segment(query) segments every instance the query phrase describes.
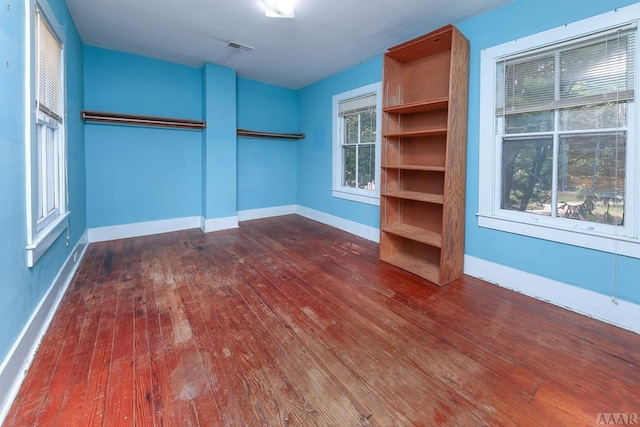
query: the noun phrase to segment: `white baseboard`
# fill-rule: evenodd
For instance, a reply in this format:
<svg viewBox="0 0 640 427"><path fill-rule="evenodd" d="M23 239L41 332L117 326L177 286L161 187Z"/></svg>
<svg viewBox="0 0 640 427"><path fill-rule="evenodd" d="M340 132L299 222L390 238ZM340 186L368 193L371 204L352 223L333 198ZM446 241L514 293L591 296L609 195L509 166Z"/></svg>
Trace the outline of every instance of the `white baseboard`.
<svg viewBox="0 0 640 427"><path fill-rule="evenodd" d="M219 218L206 219L200 216L196 216L135 223L95 228L89 228L89 242L98 242L115 240L178 231L196 228L201 228L205 233L235 228L238 228L238 216Z"/></svg>
<svg viewBox="0 0 640 427"><path fill-rule="evenodd" d="M378 228L369 226L337 216L298 205L297 208L297 213L300 215L339 229L371 241L379 243L379 235L380 233Z"/></svg>
<svg viewBox="0 0 640 427"><path fill-rule="evenodd" d="M144 222L88 229L89 242L100 242L170 232L196 228L200 228L206 233L230 229L239 228L239 221L243 221L292 214L297 214L375 242L379 242L379 229L313 209L298 205L285 205L280 206L239 211L237 216L207 219L203 217L190 217Z"/></svg>
<svg viewBox="0 0 640 427"><path fill-rule="evenodd" d="M164 233L201 227L201 217L196 216L194 217L188 217L153 221L111 226L95 228L88 229L89 242L99 242Z"/></svg>
<svg viewBox="0 0 640 427"><path fill-rule="evenodd" d="M229 217L206 219L203 217L200 218L200 227L202 231L206 233L236 228L238 228L238 215Z"/></svg>
<svg viewBox="0 0 640 427"><path fill-rule="evenodd" d="M486 281L550 303L561 307L620 327L640 334L640 305L621 300L613 302L612 297L518 270L465 254L464 265L464 273Z"/></svg>
<svg viewBox="0 0 640 427"><path fill-rule="evenodd" d="M288 215L297 213L298 205L283 205L285 206L280 206L247 210L238 211L238 220L243 221Z"/></svg>
<svg viewBox="0 0 640 427"><path fill-rule="evenodd" d="M37 306L6 357L0 366L0 425L3 423L19 390L43 337L51 322L60 302L76 271L86 251L88 244L88 233L85 231L49 288Z"/></svg>

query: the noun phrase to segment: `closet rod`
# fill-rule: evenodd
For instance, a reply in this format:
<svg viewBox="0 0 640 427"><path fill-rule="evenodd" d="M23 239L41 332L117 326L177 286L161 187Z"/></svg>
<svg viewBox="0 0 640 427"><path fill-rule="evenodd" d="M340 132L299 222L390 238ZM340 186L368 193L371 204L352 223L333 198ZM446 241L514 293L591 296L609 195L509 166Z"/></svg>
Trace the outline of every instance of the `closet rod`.
<svg viewBox="0 0 640 427"><path fill-rule="evenodd" d="M200 130L206 128L206 122L193 120L148 116L113 113L90 111L82 110L81 113L81 118L86 121L91 122L122 124L159 127L163 127L185 129L193 129Z"/></svg>
<svg viewBox="0 0 640 427"><path fill-rule="evenodd" d="M281 133L267 132L255 131L244 129L237 128L237 136L246 137L259 138L276 139L297 140L305 138L305 134L291 133Z"/></svg>

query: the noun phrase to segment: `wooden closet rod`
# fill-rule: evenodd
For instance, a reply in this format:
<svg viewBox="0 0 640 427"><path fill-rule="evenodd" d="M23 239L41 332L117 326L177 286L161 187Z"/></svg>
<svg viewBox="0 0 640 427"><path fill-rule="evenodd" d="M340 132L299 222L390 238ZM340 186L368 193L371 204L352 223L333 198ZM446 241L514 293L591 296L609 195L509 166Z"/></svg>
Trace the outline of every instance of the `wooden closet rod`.
<svg viewBox="0 0 640 427"><path fill-rule="evenodd" d="M82 119L89 122L111 123L118 124L138 125L142 126L165 127L169 128L190 129L200 130L206 128L206 122L193 120L169 118L161 117L111 113L91 111L82 110L81 115Z"/></svg>
<svg viewBox="0 0 640 427"><path fill-rule="evenodd" d="M301 133L279 133L267 132L255 131L244 129L237 128L237 136L246 137L259 138L272 139L276 139L297 140L305 138L305 134Z"/></svg>
<svg viewBox="0 0 640 427"><path fill-rule="evenodd" d="M84 121L92 122L122 124L148 126L188 129L196 129L198 130L206 128L206 122L193 120L148 116L101 112L83 110L80 115ZM305 138L305 134L293 133L280 133L255 131L237 128L237 136L259 138L297 140Z"/></svg>

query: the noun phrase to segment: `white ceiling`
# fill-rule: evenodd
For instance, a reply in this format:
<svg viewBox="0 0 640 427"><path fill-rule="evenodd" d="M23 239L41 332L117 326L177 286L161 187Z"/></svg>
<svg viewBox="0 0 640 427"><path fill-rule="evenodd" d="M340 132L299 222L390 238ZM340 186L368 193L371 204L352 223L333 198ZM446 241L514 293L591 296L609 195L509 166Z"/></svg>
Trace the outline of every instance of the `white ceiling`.
<svg viewBox="0 0 640 427"><path fill-rule="evenodd" d="M445 24L458 22L512 0L295 0L295 20L276 20L265 18L261 0L66 0L84 43L97 46L199 67L206 61L235 69L239 76L294 89L308 85L385 52L389 47L436 29ZM229 40L255 47L251 54L235 51L225 45Z"/></svg>

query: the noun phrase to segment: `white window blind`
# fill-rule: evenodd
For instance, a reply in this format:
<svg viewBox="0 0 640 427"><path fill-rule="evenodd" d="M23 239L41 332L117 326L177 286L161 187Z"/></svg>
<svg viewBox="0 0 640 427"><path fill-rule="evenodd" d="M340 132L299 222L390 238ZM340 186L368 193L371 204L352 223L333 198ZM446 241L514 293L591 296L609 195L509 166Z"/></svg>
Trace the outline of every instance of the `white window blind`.
<svg viewBox="0 0 640 427"><path fill-rule="evenodd" d="M43 16L36 9L36 33L35 38L36 94L36 101L38 109L43 111L59 121L62 121L62 86L61 82L62 74L62 48L61 44L50 29Z"/></svg>
<svg viewBox="0 0 640 427"><path fill-rule="evenodd" d="M369 111L376 108L376 93L371 93L360 96L342 101L340 101L338 105L339 115L342 116L350 114L355 114L360 112Z"/></svg>
<svg viewBox="0 0 640 427"><path fill-rule="evenodd" d="M514 114L612 102L626 101L634 99L634 69L636 50L635 25L611 30L519 55L515 55L500 59L497 63L496 115Z"/></svg>

